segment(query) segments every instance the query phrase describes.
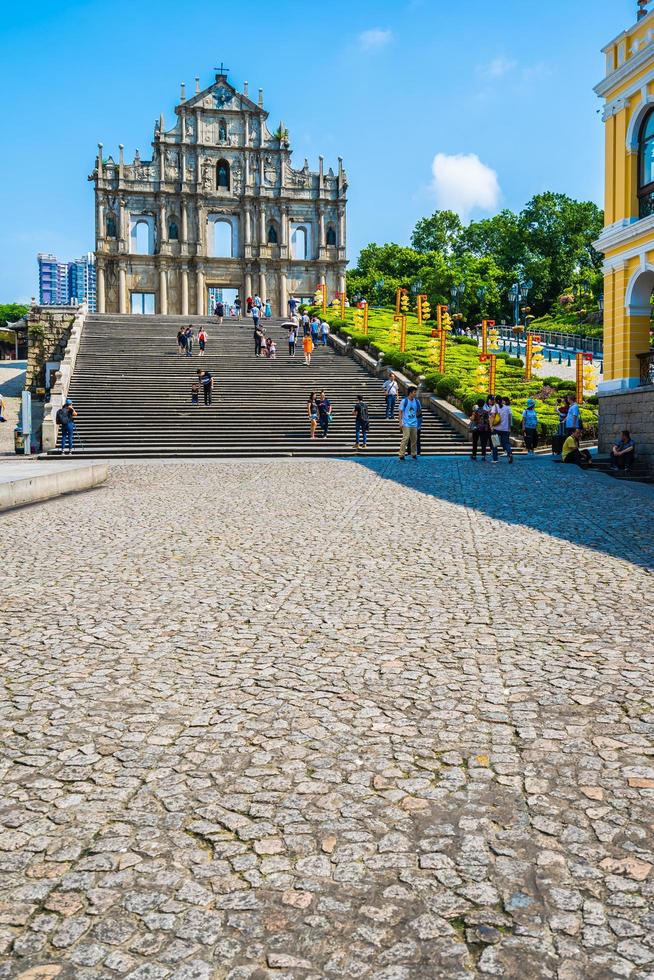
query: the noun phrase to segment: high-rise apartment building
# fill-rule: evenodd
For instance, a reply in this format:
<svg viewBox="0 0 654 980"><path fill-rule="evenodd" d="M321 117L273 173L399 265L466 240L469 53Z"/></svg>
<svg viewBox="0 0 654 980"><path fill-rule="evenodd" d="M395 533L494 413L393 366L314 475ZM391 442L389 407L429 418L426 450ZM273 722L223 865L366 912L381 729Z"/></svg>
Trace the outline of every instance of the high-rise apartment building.
<svg viewBox="0 0 654 980"><path fill-rule="evenodd" d="M93 253L87 253L79 259L69 262L59 262L56 256L48 253L39 253L37 259L39 270L39 300L41 305L78 305L86 301L90 312L94 312L96 308L96 277L95 258Z"/></svg>

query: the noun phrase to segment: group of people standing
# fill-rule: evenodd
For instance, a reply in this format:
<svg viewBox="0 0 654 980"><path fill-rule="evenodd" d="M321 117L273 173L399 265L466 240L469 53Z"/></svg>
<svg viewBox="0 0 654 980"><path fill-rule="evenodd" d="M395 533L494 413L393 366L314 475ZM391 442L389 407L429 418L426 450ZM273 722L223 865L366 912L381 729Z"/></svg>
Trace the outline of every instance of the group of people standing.
<svg viewBox="0 0 654 980"><path fill-rule="evenodd" d="M180 355L190 357L192 356L195 335L192 327L190 324L187 328L181 327L177 334L177 341L178 351ZM199 350L199 356L204 356L208 339L208 334L202 325L197 334L197 338Z"/></svg>

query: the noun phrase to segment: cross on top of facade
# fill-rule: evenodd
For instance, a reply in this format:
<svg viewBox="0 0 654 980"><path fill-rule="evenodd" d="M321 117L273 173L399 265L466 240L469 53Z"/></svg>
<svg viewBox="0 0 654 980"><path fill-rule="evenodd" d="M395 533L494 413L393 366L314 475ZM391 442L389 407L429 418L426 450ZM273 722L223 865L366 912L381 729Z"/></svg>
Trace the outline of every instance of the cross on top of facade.
<svg viewBox="0 0 654 980"><path fill-rule="evenodd" d="M221 64L219 68L214 68L218 75L226 78L230 68L224 66L221 59Z"/></svg>

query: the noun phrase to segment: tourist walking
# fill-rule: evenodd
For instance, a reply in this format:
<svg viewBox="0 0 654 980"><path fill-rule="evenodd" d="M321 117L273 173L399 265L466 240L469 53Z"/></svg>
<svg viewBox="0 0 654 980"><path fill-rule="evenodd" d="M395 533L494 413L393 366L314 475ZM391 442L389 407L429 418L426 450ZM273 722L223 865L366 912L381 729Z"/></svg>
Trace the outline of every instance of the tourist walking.
<svg viewBox="0 0 654 980"><path fill-rule="evenodd" d="M254 305L259 311L259 315L261 315L262 308L263 306L262 301L259 295L257 293L254 298Z"/></svg>
<svg viewBox="0 0 654 980"><path fill-rule="evenodd" d="M253 332L254 339L255 357L261 356L262 344L264 338L264 334L259 324L258 317L254 319L254 334Z"/></svg>
<svg viewBox="0 0 654 980"><path fill-rule="evenodd" d="M474 407L470 416L470 428L472 436L472 450L471 459L476 460L479 445L481 446L482 462L486 463L487 450L491 441L491 432L488 413L483 399L479 399Z"/></svg>
<svg viewBox="0 0 654 980"><path fill-rule="evenodd" d="M223 301L219 300L216 304L214 312L220 326L223 322L223 320L225 313L225 309Z"/></svg>
<svg viewBox="0 0 654 980"><path fill-rule="evenodd" d="M313 349L313 343L310 335L305 335L303 339L303 348L305 364L309 366L311 362L311 358Z"/></svg>
<svg viewBox="0 0 654 980"><path fill-rule="evenodd" d="M186 350L186 338L184 328L180 328L177 334L177 339L178 351L180 355L184 355Z"/></svg>
<svg viewBox="0 0 654 980"><path fill-rule="evenodd" d="M522 412L522 432L525 445L529 455L534 455L536 449L538 445L538 417L535 408L535 400L532 398L528 398L526 409Z"/></svg>
<svg viewBox="0 0 654 980"><path fill-rule="evenodd" d="M404 461L409 447L413 459L417 461L417 442L419 402L417 398L417 388L412 385L408 387L407 395L400 402L399 408L401 439L399 454L400 461Z"/></svg>
<svg viewBox="0 0 654 980"><path fill-rule="evenodd" d="M247 315L251 315L251 314L253 303L252 297L248 296L246 300L246 311Z"/></svg>
<svg viewBox="0 0 654 980"><path fill-rule="evenodd" d="M266 299L264 309L264 315L266 319L270 319L272 317L272 313L270 304L269 300Z"/></svg>
<svg viewBox="0 0 654 980"><path fill-rule="evenodd" d="M186 357L192 357L193 340L194 340L193 330L192 326L189 325L185 332L186 342Z"/></svg>
<svg viewBox="0 0 654 980"><path fill-rule="evenodd" d="M354 449L365 449L367 445L367 436L369 428L369 410L368 405L365 401L362 394L358 394L353 413L355 420L355 440Z"/></svg>
<svg viewBox="0 0 654 980"><path fill-rule="evenodd" d="M327 438L330 423L332 420L332 405L330 400L328 399L324 390L321 390L318 403L319 415L319 424L323 434L323 438Z"/></svg>
<svg viewBox="0 0 654 980"><path fill-rule="evenodd" d="M318 423L319 413L318 402L316 392L312 391L307 402L307 414L310 421L310 439L316 439L316 431Z"/></svg>
<svg viewBox="0 0 654 980"><path fill-rule="evenodd" d="M56 422L61 426L61 450L62 454L68 454L72 453L75 428L74 419L78 416L71 399L67 399L64 404L56 413Z"/></svg>
<svg viewBox="0 0 654 980"><path fill-rule="evenodd" d="M198 333L199 356L204 356L208 336L203 326Z"/></svg>
<svg viewBox="0 0 654 980"><path fill-rule="evenodd" d="M291 316L294 316L296 312L298 306L298 302L294 295L291 295L288 301L288 305Z"/></svg>
<svg viewBox="0 0 654 980"><path fill-rule="evenodd" d="M391 372L383 385L385 393L386 409L386 419L393 419L394 415L395 407L398 395L398 384L395 374Z"/></svg>
<svg viewBox="0 0 654 980"><path fill-rule="evenodd" d="M507 455L509 464L513 464L513 451L510 442L510 432L512 425L513 417L509 397L498 398L498 411L500 416L500 420L499 424L495 426L494 430L499 437L501 446ZM493 462L497 462L496 458Z"/></svg>
<svg viewBox="0 0 654 980"><path fill-rule="evenodd" d="M238 295L237 295L234 301L234 306L236 314L236 317L239 321L241 318L241 301Z"/></svg>
<svg viewBox="0 0 654 980"><path fill-rule="evenodd" d="M204 404L205 406L213 404L212 403L213 378L210 372L199 369L197 370L198 380L203 392Z"/></svg>
<svg viewBox="0 0 654 980"><path fill-rule="evenodd" d="M319 338L320 321L316 317L310 322L311 334L311 338L313 342L314 347L317 346Z"/></svg>
<svg viewBox="0 0 654 980"><path fill-rule="evenodd" d="M484 407L488 414L491 433L492 463L497 463L499 460L498 455L498 451L501 445L501 439L498 430L501 420L500 412L501 400L494 395L489 394Z"/></svg>
<svg viewBox="0 0 654 980"><path fill-rule="evenodd" d="M328 342L328 337L330 330L330 326L326 321L322 321L320 325L320 334L322 342L322 347L326 346Z"/></svg>
<svg viewBox="0 0 654 980"><path fill-rule="evenodd" d="M295 355L296 337L297 337L295 324L287 324L285 325L288 329L288 339L289 355L294 358Z"/></svg>

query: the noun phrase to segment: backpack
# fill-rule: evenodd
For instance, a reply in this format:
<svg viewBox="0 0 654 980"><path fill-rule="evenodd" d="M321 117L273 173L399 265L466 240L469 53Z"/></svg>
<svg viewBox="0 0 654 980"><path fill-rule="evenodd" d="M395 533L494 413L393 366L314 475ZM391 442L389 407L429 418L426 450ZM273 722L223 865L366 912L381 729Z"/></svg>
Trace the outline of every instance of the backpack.
<svg viewBox="0 0 654 980"><path fill-rule="evenodd" d="M68 411L62 407L57 411L56 416L56 423L61 426L67 425L70 420Z"/></svg>
<svg viewBox="0 0 654 980"><path fill-rule="evenodd" d="M367 427L369 423L369 412L367 403L361 402L358 407L359 407L359 417L361 424Z"/></svg>

